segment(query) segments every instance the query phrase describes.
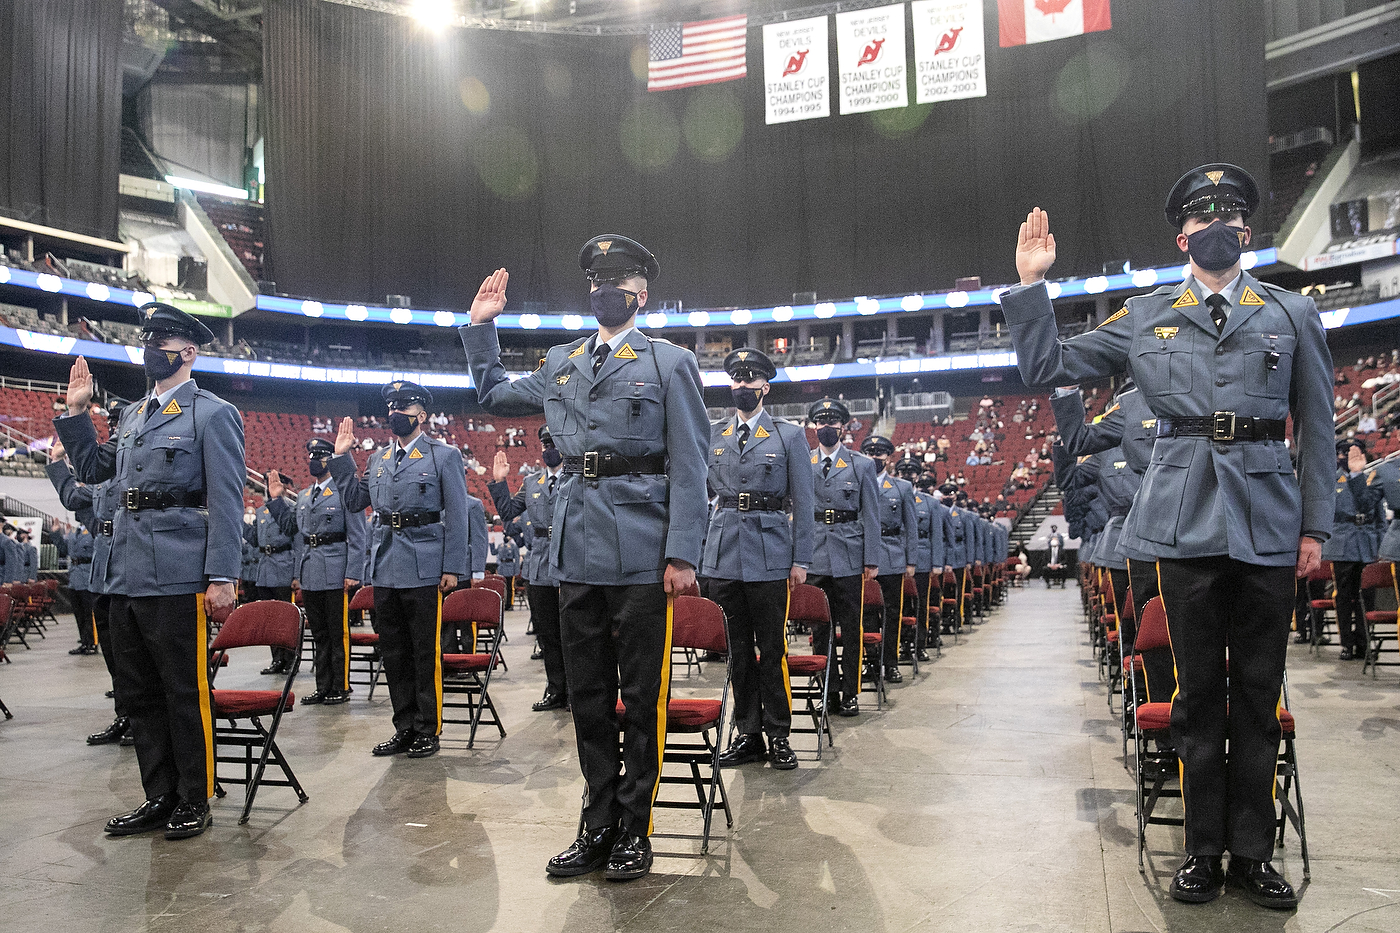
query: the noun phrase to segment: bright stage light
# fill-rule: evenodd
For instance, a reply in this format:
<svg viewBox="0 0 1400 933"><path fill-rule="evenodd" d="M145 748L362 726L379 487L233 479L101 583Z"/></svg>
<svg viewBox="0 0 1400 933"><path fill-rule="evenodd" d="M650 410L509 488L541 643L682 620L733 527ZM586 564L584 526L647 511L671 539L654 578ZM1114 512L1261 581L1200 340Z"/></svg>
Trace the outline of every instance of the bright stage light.
<svg viewBox="0 0 1400 933"><path fill-rule="evenodd" d="M452 24L457 18L456 12L450 0L414 0L410 7L410 15L425 27L434 30L441 30Z"/></svg>
<svg viewBox="0 0 1400 933"><path fill-rule="evenodd" d="M246 190L211 182L171 175L165 175L164 180L173 187L215 195L232 199L247 200L249 196Z"/></svg>

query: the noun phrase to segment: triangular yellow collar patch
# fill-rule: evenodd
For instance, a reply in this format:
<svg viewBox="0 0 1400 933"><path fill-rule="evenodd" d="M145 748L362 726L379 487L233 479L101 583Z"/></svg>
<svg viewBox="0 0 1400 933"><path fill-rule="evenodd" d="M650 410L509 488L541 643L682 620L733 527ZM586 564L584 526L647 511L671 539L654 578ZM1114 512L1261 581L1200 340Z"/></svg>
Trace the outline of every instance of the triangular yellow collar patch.
<svg viewBox="0 0 1400 933"><path fill-rule="evenodd" d="M1095 328L1096 329L1106 326L1120 319L1129 313L1129 308L1125 305Z"/></svg>
<svg viewBox="0 0 1400 933"><path fill-rule="evenodd" d="M819 458L817 453L813 452L811 456L811 463L816 464Z"/></svg>
<svg viewBox="0 0 1400 933"><path fill-rule="evenodd" d="M391 459L392 455L392 447L388 447L390 448L386 448L385 452L381 459L383 460L387 460Z"/></svg>
<svg viewBox="0 0 1400 933"><path fill-rule="evenodd" d="M614 358L629 360L633 360L637 359L637 353L631 348L630 343L625 343L614 353Z"/></svg>
<svg viewBox="0 0 1400 933"><path fill-rule="evenodd" d="M1241 306L1262 306L1265 302L1254 292L1250 286L1246 285L1244 289L1239 302Z"/></svg>
<svg viewBox="0 0 1400 933"><path fill-rule="evenodd" d="M324 488L322 495L324 497L328 497L334 495L334 490L329 486Z"/></svg>
<svg viewBox="0 0 1400 933"><path fill-rule="evenodd" d="M415 448L410 453L407 458L411 460L418 459L422 459L423 455L419 449Z"/></svg>
<svg viewBox="0 0 1400 933"><path fill-rule="evenodd" d="M586 353L585 344L581 344L567 356L571 359Z"/></svg>
<svg viewBox="0 0 1400 933"><path fill-rule="evenodd" d="M732 436L734 432L734 426L732 423L722 432L721 436L726 436L724 437Z"/></svg>
<svg viewBox="0 0 1400 933"><path fill-rule="evenodd" d="M1192 290L1188 287L1184 293L1170 306L1175 309L1199 305L1200 303L1194 294Z"/></svg>
<svg viewBox="0 0 1400 933"><path fill-rule="evenodd" d="M882 488L888 489L893 488L892 483L888 480L884 480Z"/></svg>
<svg viewBox="0 0 1400 933"><path fill-rule="evenodd" d="M169 415L173 415L182 413L182 410L177 401L173 397L162 411L162 414Z"/></svg>
<svg viewBox="0 0 1400 933"><path fill-rule="evenodd" d="M843 458L838 458L835 464L836 468L843 468L847 466L846 460L845 462Z"/></svg>
<svg viewBox="0 0 1400 933"><path fill-rule="evenodd" d="M760 425L758 425L754 433L754 437L760 439L769 437L771 435Z"/></svg>

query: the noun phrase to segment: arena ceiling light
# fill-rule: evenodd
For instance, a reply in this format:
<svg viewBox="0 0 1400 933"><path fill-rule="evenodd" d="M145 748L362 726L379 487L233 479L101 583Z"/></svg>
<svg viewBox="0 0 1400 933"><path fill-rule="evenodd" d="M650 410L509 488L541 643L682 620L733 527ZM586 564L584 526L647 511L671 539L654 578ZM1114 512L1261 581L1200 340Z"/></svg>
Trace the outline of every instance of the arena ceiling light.
<svg viewBox="0 0 1400 933"><path fill-rule="evenodd" d="M460 21L460 17L456 11L451 0L414 0L408 9L411 17L427 28L435 31L444 29L453 24Z"/></svg>
<svg viewBox="0 0 1400 933"><path fill-rule="evenodd" d="M247 200L249 196L246 190L216 183L172 175L165 175L164 180L173 187L239 200Z"/></svg>

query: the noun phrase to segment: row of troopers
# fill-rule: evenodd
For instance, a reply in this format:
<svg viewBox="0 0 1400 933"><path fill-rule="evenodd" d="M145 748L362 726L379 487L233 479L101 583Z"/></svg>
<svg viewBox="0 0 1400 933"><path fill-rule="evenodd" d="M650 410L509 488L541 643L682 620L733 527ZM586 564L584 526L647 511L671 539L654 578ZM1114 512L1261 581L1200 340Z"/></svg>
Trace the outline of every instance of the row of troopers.
<svg viewBox="0 0 1400 933"><path fill-rule="evenodd" d="M31 541L29 531L4 521L3 532L0 536L0 583L26 583L36 581L39 567L39 555L37 549Z"/></svg>

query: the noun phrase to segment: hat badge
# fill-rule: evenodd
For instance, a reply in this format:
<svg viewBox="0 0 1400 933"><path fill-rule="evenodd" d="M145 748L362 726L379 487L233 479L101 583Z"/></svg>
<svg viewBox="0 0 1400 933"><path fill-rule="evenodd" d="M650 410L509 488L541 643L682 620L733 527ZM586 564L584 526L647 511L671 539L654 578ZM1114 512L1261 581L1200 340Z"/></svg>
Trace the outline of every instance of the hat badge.
<svg viewBox="0 0 1400 933"><path fill-rule="evenodd" d="M828 401L823 403L823 408L825 409L829 409L832 407L832 403Z"/></svg>
<svg viewBox="0 0 1400 933"><path fill-rule="evenodd" d="M1213 185L1219 185L1224 172L1219 170L1209 171L1205 173L1207 177Z"/></svg>
<svg viewBox="0 0 1400 933"><path fill-rule="evenodd" d="M597 245L600 251L604 255L606 255L613 244L609 239L604 241L599 241Z"/></svg>
<svg viewBox="0 0 1400 933"><path fill-rule="evenodd" d="M749 355L748 351L741 351L737 354L740 361L746 361Z"/></svg>
<svg viewBox="0 0 1400 933"><path fill-rule="evenodd" d="M397 391L402 389L403 383L401 382L394 382L393 385L394 390Z"/></svg>

